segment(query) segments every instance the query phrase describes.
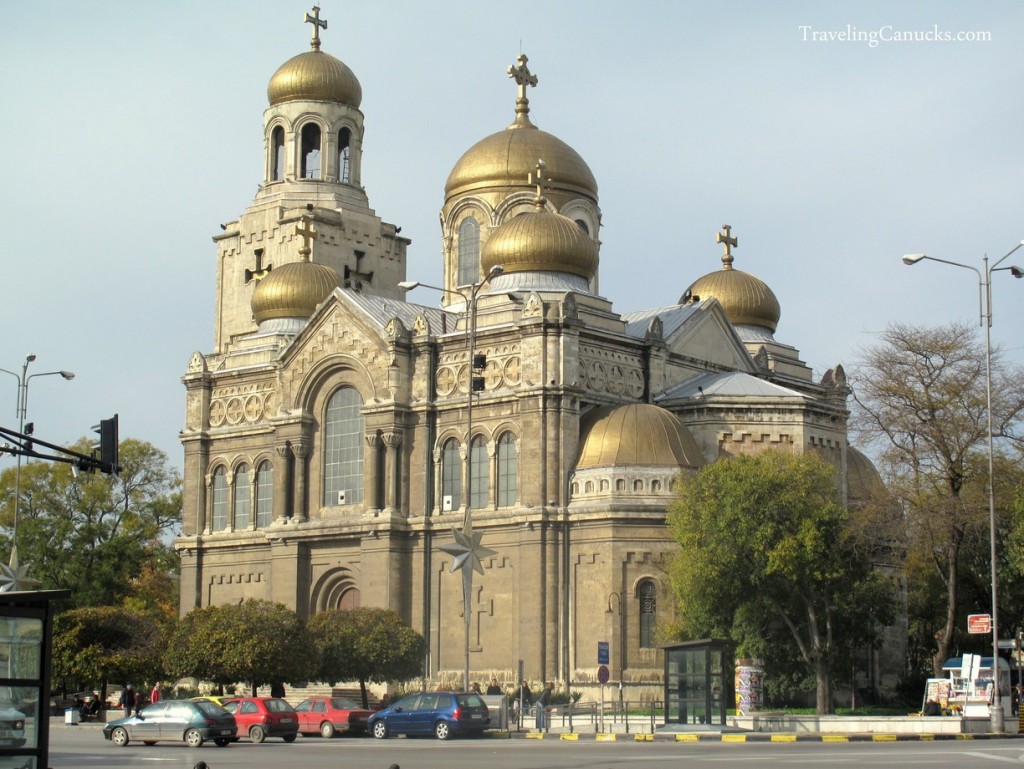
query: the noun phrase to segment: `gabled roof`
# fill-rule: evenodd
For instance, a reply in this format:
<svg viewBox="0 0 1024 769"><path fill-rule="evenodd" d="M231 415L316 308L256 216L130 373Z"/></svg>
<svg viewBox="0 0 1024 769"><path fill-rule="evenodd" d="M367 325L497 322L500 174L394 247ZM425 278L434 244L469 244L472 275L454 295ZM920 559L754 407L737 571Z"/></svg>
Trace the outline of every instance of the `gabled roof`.
<svg viewBox="0 0 1024 769"><path fill-rule="evenodd" d="M707 373L688 380L670 389L660 396L657 400L693 397L750 397L807 399L804 395L798 392L743 372L730 372L726 373Z"/></svg>
<svg viewBox="0 0 1024 769"><path fill-rule="evenodd" d="M382 330L393 317L398 317L407 328L411 329L417 317L423 314L434 333L442 327L442 317L446 315L455 315L439 308L425 306L363 293L348 288L337 288L334 293L362 313L365 318ZM452 322L449 326L454 329L456 323Z"/></svg>
<svg viewBox="0 0 1024 769"><path fill-rule="evenodd" d="M676 305L660 308L647 309L621 315L626 324L625 333L629 336L641 339L645 337L651 320L657 316L661 319L663 326L663 337L668 338L689 319L697 313L698 304L690 304L688 305Z"/></svg>

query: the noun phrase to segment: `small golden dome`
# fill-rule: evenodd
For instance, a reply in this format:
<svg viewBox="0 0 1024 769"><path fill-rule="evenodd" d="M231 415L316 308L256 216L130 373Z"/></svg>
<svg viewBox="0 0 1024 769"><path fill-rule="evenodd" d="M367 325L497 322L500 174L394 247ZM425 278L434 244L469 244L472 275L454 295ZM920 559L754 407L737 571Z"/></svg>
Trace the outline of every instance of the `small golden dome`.
<svg viewBox="0 0 1024 769"><path fill-rule="evenodd" d="M326 265L315 263L302 259L275 268L256 285L251 300L252 312L257 323L276 318L309 318L319 304L330 295L333 290L342 284L342 279L337 271Z"/></svg>
<svg viewBox="0 0 1024 769"><path fill-rule="evenodd" d="M520 214L505 222L491 233L482 249L481 267L485 275L494 265L501 265L506 273L531 271L562 272L577 275L589 280L595 275L598 263L597 245L574 221L562 215L542 209Z"/></svg>
<svg viewBox="0 0 1024 769"><path fill-rule="evenodd" d="M340 60L319 50L312 50L293 57L278 68L270 80L267 91L270 106L284 102L296 100L327 101L345 104L358 109L361 102L361 86L353 72Z"/></svg>
<svg viewBox="0 0 1024 769"><path fill-rule="evenodd" d="M875 493L884 487L881 477L871 460L863 453L847 444L847 497L850 502L865 502Z"/></svg>
<svg viewBox="0 0 1024 769"><path fill-rule="evenodd" d="M676 416L664 409L649 403L602 407L589 414L581 427L582 445L576 469L617 466L700 467L706 463L692 435Z"/></svg>

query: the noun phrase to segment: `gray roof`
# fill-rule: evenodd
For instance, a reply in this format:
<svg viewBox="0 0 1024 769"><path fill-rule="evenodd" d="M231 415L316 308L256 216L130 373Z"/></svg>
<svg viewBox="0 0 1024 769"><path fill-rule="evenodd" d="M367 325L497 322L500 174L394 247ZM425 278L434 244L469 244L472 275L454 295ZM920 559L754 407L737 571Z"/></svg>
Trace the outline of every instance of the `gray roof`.
<svg viewBox="0 0 1024 769"><path fill-rule="evenodd" d="M695 303L686 305L673 305L668 307L648 309L630 313L623 314L622 318L626 323L626 335L636 338L644 338L651 320L656 317L660 317L663 324L663 337L668 338L691 318L697 310L698 305Z"/></svg>
<svg viewBox="0 0 1024 769"><path fill-rule="evenodd" d="M383 330L392 317L398 317L407 328L411 329L417 317L422 314L426 317L432 333L439 333L442 326L442 316L449 316L448 329L455 329L455 322L451 319L457 315L436 307L430 307L358 292L351 289L341 288L335 290L345 298L347 302L356 307L369 320Z"/></svg>
<svg viewBox="0 0 1024 769"><path fill-rule="evenodd" d="M793 398L804 400L805 396L798 392L743 372L729 372L727 373L707 373L688 380L666 391L658 400L701 396L708 397L718 396L725 397L750 397Z"/></svg>

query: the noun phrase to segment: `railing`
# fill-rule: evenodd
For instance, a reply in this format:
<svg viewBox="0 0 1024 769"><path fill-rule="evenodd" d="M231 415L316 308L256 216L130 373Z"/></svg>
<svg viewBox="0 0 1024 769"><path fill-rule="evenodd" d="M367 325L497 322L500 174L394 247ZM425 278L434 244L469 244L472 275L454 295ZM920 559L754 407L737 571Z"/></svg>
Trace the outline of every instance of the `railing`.
<svg viewBox="0 0 1024 769"><path fill-rule="evenodd" d="M664 703L660 701L614 701L605 703L602 711L600 702L572 703L547 706L540 729L546 733L553 727L573 733L581 730L601 733L613 731L653 733L656 727L663 721ZM530 730L538 728L538 706L534 705L527 709L525 718L517 719L511 709L507 725L508 731Z"/></svg>

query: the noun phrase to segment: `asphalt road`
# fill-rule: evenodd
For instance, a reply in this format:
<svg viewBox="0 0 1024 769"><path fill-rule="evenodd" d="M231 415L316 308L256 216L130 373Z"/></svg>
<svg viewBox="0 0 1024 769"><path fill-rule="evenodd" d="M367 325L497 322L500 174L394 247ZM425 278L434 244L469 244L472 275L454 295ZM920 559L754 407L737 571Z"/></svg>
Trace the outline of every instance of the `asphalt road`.
<svg viewBox="0 0 1024 769"><path fill-rule="evenodd" d="M1024 739L917 742L845 743L718 743L630 742L563 741L552 735L543 740L509 739L458 740L442 742L427 738L418 739L398 738L381 741L365 738L320 739L300 737L293 745L272 739L261 745L240 742L222 749L210 744L194 750L181 744L163 743L151 747L133 743L122 749L103 739L99 726L57 727L51 731L50 766L54 769L120 768L191 769L201 759L211 768L292 769L388 769L393 763L404 769L614 769L715 767L719 769L750 766L783 769L843 765L862 767L954 767L958 769L1015 764L1024 766Z"/></svg>

